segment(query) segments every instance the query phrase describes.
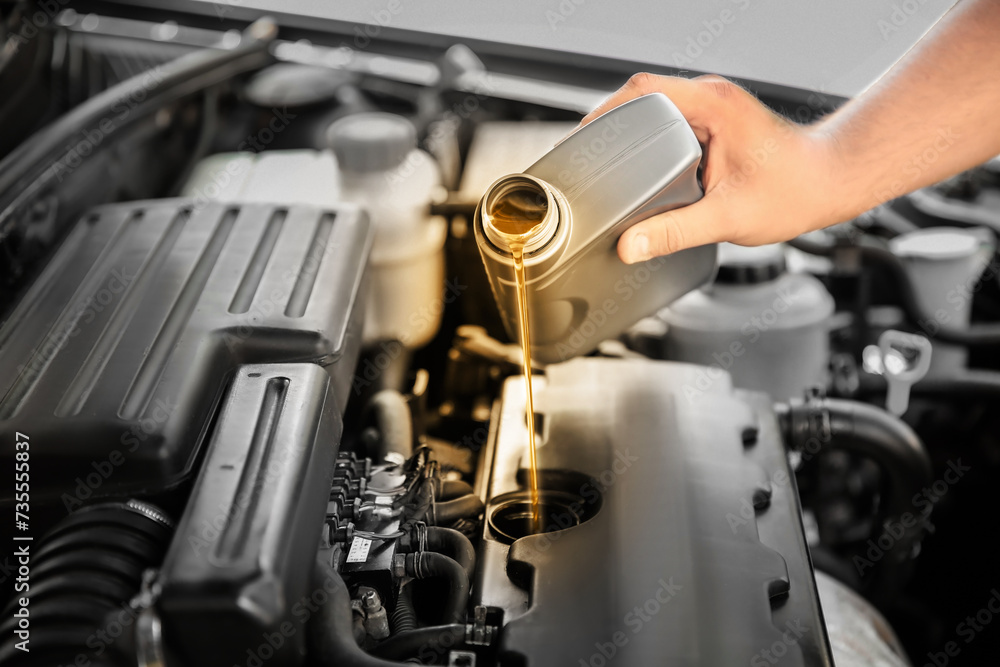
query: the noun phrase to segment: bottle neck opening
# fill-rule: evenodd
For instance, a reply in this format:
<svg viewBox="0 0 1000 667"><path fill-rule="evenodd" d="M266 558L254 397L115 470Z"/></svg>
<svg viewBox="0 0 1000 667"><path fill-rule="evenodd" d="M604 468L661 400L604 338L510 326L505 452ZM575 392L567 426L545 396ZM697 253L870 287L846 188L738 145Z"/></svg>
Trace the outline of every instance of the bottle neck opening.
<svg viewBox="0 0 1000 667"><path fill-rule="evenodd" d="M520 246L525 254L538 251L554 238L558 224L558 206L551 186L537 178L522 174L502 177L490 187L484 198L481 213L483 230L487 238L500 250L507 251L513 246Z"/></svg>

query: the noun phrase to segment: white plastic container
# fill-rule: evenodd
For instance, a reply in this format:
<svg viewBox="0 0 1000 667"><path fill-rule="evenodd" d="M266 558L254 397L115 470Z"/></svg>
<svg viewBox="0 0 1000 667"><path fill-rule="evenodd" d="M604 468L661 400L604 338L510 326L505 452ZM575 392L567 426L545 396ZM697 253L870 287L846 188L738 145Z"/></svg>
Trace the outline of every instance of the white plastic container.
<svg viewBox="0 0 1000 667"><path fill-rule="evenodd" d="M406 119L391 114L365 113L346 117L333 124L327 133L335 151L299 150L225 153L208 156L197 165L181 193L197 201L254 202L332 207L346 201L359 205L367 211L376 231L370 259L371 279L363 335L366 345L393 339L412 349L426 344L438 330L446 299L455 297L444 293L444 252L446 221L428 216L430 201L442 181L432 156L416 148L415 128Z"/></svg>
<svg viewBox="0 0 1000 667"><path fill-rule="evenodd" d="M371 259L372 280L363 337L366 344L395 339L412 350L429 342L439 327L446 299L444 269L445 219L428 215L434 192L442 185L439 170L432 156L417 148L415 128L407 119L390 113L366 112L345 117L333 123L328 130L327 139L340 164L341 198L367 209L375 230Z"/></svg>
<svg viewBox="0 0 1000 667"><path fill-rule="evenodd" d="M949 227L935 227L918 230L898 236L890 241L890 249L902 260L922 309L932 320L922 324L930 334L934 347L928 372L928 377L945 377L954 375L967 366L968 350L964 347L933 341L933 332L938 325L959 329L968 327L971 317L972 301L977 283L994 253L993 233L983 228L964 229Z"/></svg>
<svg viewBox="0 0 1000 667"><path fill-rule="evenodd" d="M808 274L786 273L782 247L777 245L752 248L719 244L719 275L712 285L683 296L658 315L668 324L665 345L666 358L708 366L703 378L707 385L722 374L718 369L729 372L736 387L765 391L778 401L799 396L812 384L826 384L829 353L829 319L835 308L833 298L818 280ZM688 395L704 392L708 387L684 388Z"/></svg>
<svg viewBox="0 0 1000 667"><path fill-rule="evenodd" d="M209 201L286 204L308 205L322 207L334 206L341 200L339 169L335 155L330 151L300 150L218 153L204 158L196 165L181 192L182 196L194 198L196 205Z"/></svg>

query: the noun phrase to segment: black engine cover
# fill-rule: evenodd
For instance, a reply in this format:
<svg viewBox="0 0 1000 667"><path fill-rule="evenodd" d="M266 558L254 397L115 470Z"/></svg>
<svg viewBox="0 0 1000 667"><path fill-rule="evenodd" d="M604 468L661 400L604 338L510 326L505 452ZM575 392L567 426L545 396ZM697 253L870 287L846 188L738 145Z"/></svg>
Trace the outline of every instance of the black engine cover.
<svg viewBox="0 0 1000 667"><path fill-rule="evenodd" d="M225 399L197 481L159 575L161 594L157 604L167 645L182 665L210 667L245 664L254 653L276 658L276 664L299 664L306 654L304 623L310 612L303 604L313 592L310 584L320 540L342 428L341 417L328 375L314 364L267 364L241 366Z"/></svg>
<svg viewBox="0 0 1000 667"><path fill-rule="evenodd" d="M99 496L157 492L189 477L225 386L238 365L252 363L307 362L326 367L342 413L360 345L362 290L372 232L363 214L352 208L337 211L264 205L202 204L178 198L111 205L94 209L78 224L0 331L0 465L13 469L15 431L31 436L32 500L37 503L61 499L68 509ZM12 487L5 485L0 503L11 502Z"/></svg>

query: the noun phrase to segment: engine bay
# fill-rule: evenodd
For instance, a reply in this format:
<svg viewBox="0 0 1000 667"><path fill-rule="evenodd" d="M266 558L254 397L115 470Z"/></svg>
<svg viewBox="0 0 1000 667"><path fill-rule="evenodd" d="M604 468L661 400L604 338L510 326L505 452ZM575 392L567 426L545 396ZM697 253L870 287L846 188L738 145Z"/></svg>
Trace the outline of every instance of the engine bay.
<svg viewBox="0 0 1000 667"><path fill-rule="evenodd" d="M491 69L464 45L424 56L340 45L336 35L290 33L265 20L240 30L64 9L16 55L45 65L29 86L44 98L22 135L0 163L0 467L23 474L0 495L3 511L27 515L4 530L0 664L141 666L450 665L454 667L569 665L987 665L1000 645L992 620L997 581L991 547L1000 523L990 509L996 475L999 293L1000 165L997 158L948 182L897 199L836 228L763 248L719 247L718 269L707 283L589 352L532 364L535 432L529 434L521 351L504 328L472 231L476 203L496 178L525 169L576 127L613 73L598 73L590 88ZM607 318L658 276L636 271L606 304L573 323L580 340L598 339ZM777 90L760 95L776 112L804 123L841 102ZM537 445L541 530L532 530L527 445Z"/></svg>

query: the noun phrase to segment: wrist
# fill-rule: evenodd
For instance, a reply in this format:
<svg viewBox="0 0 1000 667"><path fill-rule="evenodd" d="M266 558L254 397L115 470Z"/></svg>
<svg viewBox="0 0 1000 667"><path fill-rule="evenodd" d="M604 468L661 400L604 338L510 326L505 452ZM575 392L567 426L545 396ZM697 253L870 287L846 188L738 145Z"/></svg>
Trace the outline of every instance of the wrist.
<svg viewBox="0 0 1000 667"><path fill-rule="evenodd" d="M811 212L810 219L814 222L810 229L819 229L855 218L876 204L863 196L863 190L859 191L857 179L853 176L852 161L848 159L844 146L837 134L819 125L805 128L805 172L814 184L811 199L815 207Z"/></svg>

